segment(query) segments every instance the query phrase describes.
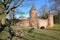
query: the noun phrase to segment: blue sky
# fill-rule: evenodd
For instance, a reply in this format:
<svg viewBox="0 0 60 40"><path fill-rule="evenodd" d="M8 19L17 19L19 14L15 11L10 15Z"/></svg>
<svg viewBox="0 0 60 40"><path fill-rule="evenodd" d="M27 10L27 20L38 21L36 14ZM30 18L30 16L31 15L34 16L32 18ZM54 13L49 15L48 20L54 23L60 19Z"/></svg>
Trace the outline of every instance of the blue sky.
<svg viewBox="0 0 60 40"><path fill-rule="evenodd" d="M28 16L29 18L29 12L32 6L33 3L38 11L41 7L41 6L45 4L46 5L49 7L50 4L49 4L48 0L37 0L33 2L29 1L28 3L27 1L22 3L23 5L22 7L20 4L20 6L15 9L15 10L20 11L20 10L25 13L27 14L22 15L27 18ZM15 16L17 17L18 19L20 15L19 14ZM13 4L15 3L11 3ZM12 6L14 5L10 5Z"/></svg>

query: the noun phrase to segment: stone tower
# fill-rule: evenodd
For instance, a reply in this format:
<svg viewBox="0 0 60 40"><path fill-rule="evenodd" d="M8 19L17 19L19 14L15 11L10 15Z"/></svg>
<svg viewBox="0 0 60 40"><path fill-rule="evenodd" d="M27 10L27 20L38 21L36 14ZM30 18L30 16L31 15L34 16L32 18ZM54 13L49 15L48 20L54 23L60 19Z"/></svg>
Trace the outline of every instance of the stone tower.
<svg viewBox="0 0 60 40"><path fill-rule="evenodd" d="M48 27L51 27L49 28L53 27L54 23L53 22L53 13L52 15L49 11L48 18Z"/></svg>
<svg viewBox="0 0 60 40"><path fill-rule="evenodd" d="M30 19L29 23L31 27L37 28L38 26L37 15L37 11L35 7L36 6L32 6L31 10L30 11Z"/></svg>

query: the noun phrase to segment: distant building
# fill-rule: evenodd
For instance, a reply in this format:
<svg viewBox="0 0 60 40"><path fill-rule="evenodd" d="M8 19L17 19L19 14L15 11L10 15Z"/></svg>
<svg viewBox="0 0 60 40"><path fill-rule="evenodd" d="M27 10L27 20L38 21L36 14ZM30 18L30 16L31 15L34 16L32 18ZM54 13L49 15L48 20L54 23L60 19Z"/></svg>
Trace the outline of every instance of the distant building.
<svg viewBox="0 0 60 40"><path fill-rule="evenodd" d="M25 16L21 16L20 15L19 20L23 20L27 18L23 17Z"/></svg>

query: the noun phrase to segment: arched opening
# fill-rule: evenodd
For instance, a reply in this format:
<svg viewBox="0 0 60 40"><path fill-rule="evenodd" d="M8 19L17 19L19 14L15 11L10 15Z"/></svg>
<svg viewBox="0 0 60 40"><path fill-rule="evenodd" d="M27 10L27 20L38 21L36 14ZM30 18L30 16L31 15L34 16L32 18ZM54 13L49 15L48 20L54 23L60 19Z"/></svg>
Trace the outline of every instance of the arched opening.
<svg viewBox="0 0 60 40"><path fill-rule="evenodd" d="M41 26L40 29L45 29L45 26Z"/></svg>

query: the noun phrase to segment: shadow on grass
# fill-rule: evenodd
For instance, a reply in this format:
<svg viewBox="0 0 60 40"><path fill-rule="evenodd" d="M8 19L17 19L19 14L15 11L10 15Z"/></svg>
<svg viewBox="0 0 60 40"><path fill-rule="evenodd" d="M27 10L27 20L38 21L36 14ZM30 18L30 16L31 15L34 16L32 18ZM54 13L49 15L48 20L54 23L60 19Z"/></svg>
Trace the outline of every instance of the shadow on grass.
<svg viewBox="0 0 60 40"><path fill-rule="evenodd" d="M5 25L0 24L0 32L4 31L5 28L8 27L8 31L10 35L10 38L9 36L10 40L12 40L12 39L14 35L13 31L12 33L12 28L10 27L10 23L8 24L3 24Z"/></svg>
<svg viewBox="0 0 60 40"><path fill-rule="evenodd" d="M1 23L0 28L0 32L2 32L5 28L7 25L2 25Z"/></svg>

